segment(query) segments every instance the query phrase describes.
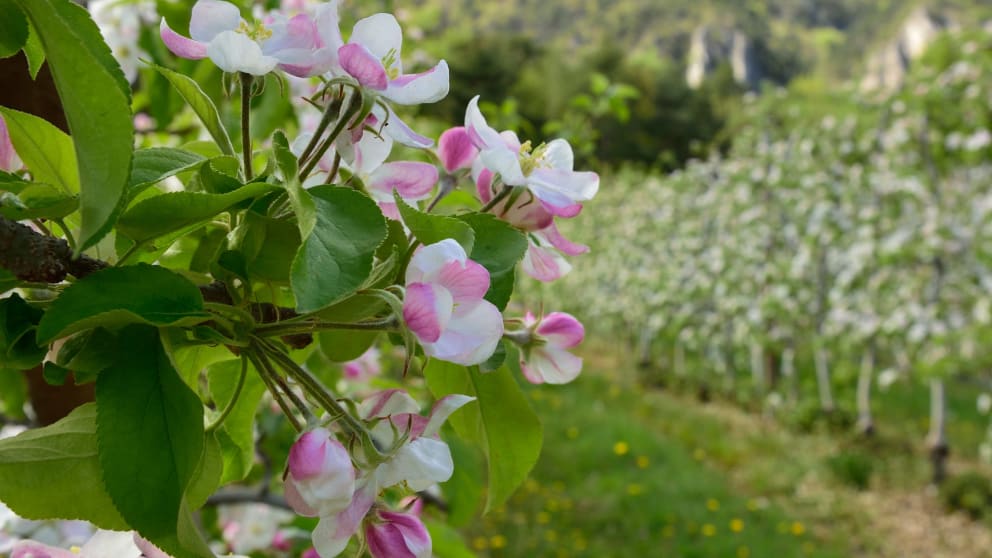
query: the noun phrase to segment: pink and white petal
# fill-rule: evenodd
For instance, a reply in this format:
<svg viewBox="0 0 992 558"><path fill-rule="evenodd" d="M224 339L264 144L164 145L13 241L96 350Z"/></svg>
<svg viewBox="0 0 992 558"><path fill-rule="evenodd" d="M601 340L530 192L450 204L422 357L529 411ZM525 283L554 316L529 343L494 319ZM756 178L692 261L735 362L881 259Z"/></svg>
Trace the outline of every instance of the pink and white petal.
<svg viewBox="0 0 992 558"><path fill-rule="evenodd" d="M339 6L341 0L331 0L318 6L315 13L315 22L321 46L332 49L336 52L344 43L341 37L340 26Z"/></svg>
<svg viewBox="0 0 992 558"><path fill-rule="evenodd" d="M413 558L406 546L406 542L399 528L389 523L383 523L369 522L365 528L365 537L369 553L372 558Z"/></svg>
<svg viewBox="0 0 992 558"><path fill-rule="evenodd" d="M514 186L523 186L528 184L528 178L524 176L523 172L520 165L518 154L503 146L495 148L482 150L480 154L480 158L484 166L494 173L499 175L503 184Z"/></svg>
<svg viewBox="0 0 992 558"><path fill-rule="evenodd" d="M350 43L338 48L338 59L343 70L353 77L363 86L379 91L384 91L388 85L387 73L380 59L363 46L359 44Z"/></svg>
<svg viewBox="0 0 992 558"><path fill-rule="evenodd" d="M563 139L556 139L549 142L546 146L540 162L542 167L554 169L572 171L574 166L574 153L569 143Z"/></svg>
<svg viewBox="0 0 992 558"><path fill-rule="evenodd" d="M464 263L468 259L464 249L458 242L452 239L445 239L439 242L419 248L414 254L408 266L405 279L407 284L422 282L435 282L446 264L453 261Z"/></svg>
<svg viewBox="0 0 992 558"><path fill-rule="evenodd" d="M521 147L521 143L516 133L511 130L505 130L499 133L499 135L506 146L514 152L519 154Z"/></svg>
<svg viewBox="0 0 992 558"><path fill-rule="evenodd" d="M568 208L577 202L587 201L593 198L599 190L599 178L597 174L592 172L581 172L553 169L545 169L541 168L534 171L526 178L527 187L542 201L556 208Z"/></svg>
<svg viewBox="0 0 992 558"><path fill-rule="evenodd" d="M556 280L571 271L571 266L561 255L554 251L530 243L521 263L522 270L533 278L543 282L550 282Z"/></svg>
<svg viewBox="0 0 992 558"><path fill-rule="evenodd" d="M360 416L365 420L370 420L376 418L383 418L393 415L419 413L420 405L403 389L391 389L378 392L362 401L358 409Z"/></svg>
<svg viewBox="0 0 992 558"><path fill-rule="evenodd" d="M466 110L465 123L465 127L470 138L477 148L481 150L494 149L502 146L505 147L505 143L498 132L489 126L485 118L478 107L479 96L475 96L470 102Z"/></svg>
<svg viewBox="0 0 992 558"><path fill-rule="evenodd" d="M454 303L459 304L475 301L483 298L490 285L490 275L487 269L473 260L469 259L463 262L451 261L443 266L437 278L437 282L451 293Z"/></svg>
<svg viewBox="0 0 992 558"><path fill-rule="evenodd" d="M317 517L319 513L317 509L309 505L302 495L297 487L296 482L291 476L287 476L283 482L284 496L288 505L298 514L307 517Z"/></svg>
<svg viewBox="0 0 992 558"><path fill-rule="evenodd" d="M572 381L581 373L583 359L564 350L551 347L536 348L532 353L530 365L535 368L545 382L551 384L564 384Z"/></svg>
<svg viewBox="0 0 992 558"><path fill-rule="evenodd" d="M531 194L527 192L512 206L508 209L502 211L498 216L517 227L529 231L539 231L553 224L554 216L546 210L540 202ZM505 207L501 204L499 208Z"/></svg>
<svg viewBox="0 0 992 558"><path fill-rule="evenodd" d="M432 164L417 162L400 161L383 164L371 174L367 183L369 187L392 194L394 190L403 198L408 201L414 201L424 199L430 195L439 178L438 169Z"/></svg>
<svg viewBox="0 0 992 558"><path fill-rule="evenodd" d="M309 77L325 73L326 60L317 59L314 54L314 51L306 49L285 49L272 54L278 61L278 67L289 74L298 77Z"/></svg>
<svg viewBox="0 0 992 558"><path fill-rule="evenodd" d="M433 437L437 435L442 425L446 422L450 415L465 405L477 398L460 394L453 394L444 397L436 402L432 408L428 421L424 427L416 436Z"/></svg>
<svg viewBox="0 0 992 558"><path fill-rule="evenodd" d="M481 159L477 158L473 163L472 172L480 200L484 203L489 203L494 195L492 186L494 175L491 170L485 169Z"/></svg>
<svg viewBox="0 0 992 558"><path fill-rule="evenodd" d="M576 346L584 339L585 332L583 324L570 314L562 312L553 312L544 317L536 330L537 334L547 339L549 346L566 349Z"/></svg>
<svg viewBox="0 0 992 558"><path fill-rule="evenodd" d="M424 490L435 484L449 480L453 472L454 466L448 445L441 440L429 437L421 437L411 441L399 449L393 457L378 467L375 474L380 488L387 488L405 482L414 491Z"/></svg>
<svg viewBox="0 0 992 558"><path fill-rule="evenodd" d="M190 36L193 40L203 43L209 43L222 32L235 30L239 27L242 21L239 10L235 5L228 2L217 0L199 0L192 8L190 23Z"/></svg>
<svg viewBox="0 0 992 558"><path fill-rule="evenodd" d="M341 554L346 548L350 539L354 535L355 531L344 533L348 529L342 529L338 516L329 516L321 518L311 535L313 546L320 558L332 558Z"/></svg>
<svg viewBox="0 0 992 558"><path fill-rule="evenodd" d="M439 359L468 366L479 364L491 357L503 333L503 322L501 312L488 301L482 300L473 304L469 303L458 306L450 321L448 326L436 343L424 345L425 354Z"/></svg>
<svg viewBox="0 0 992 558"><path fill-rule="evenodd" d="M224 31L216 36L207 47L207 55L222 70L229 73L243 72L256 76L262 76L272 71L278 63L277 59L263 54L259 45L245 35L232 31Z"/></svg>
<svg viewBox="0 0 992 558"><path fill-rule="evenodd" d="M398 513L385 511L380 513L381 518L394 526L401 532L408 550L415 558L430 558L432 554L432 542L428 531L415 513Z"/></svg>
<svg viewBox="0 0 992 558"><path fill-rule="evenodd" d="M446 97L449 91L449 69L447 63L443 60L433 68L425 72L417 74L402 75L390 82L383 96L400 105L413 105L425 103L433 103L441 100Z"/></svg>
<svg viewBox="0 0 992 558"><path fill-rule="evenodd" d="M135 534L131 531L117 531L98 529L93 535L80 549L78 555L87 558L91 556L95 557L112 556L116 558L138 558L142 557L142 552L135 543Z"/></svg>
<svg viewBox="0 0 992 558"><path fill-rule="evenodd" d="M79 558L79 555L68 550L60 549L29 540L23 540L14 544L11 550L10 558Z"/></svg>
<svg viewBox="0 0 992 558"><path fill-rule="evenodd" d="M296 440L289 451L287 467L290 475L299 480L304 480L315 477L324 472L328 454L331 437L330 432L324 428L315 428L304 433Z"/></svg>
<svg viewBox="0 0 992 558"><path fill-rule="evenodd" d="M392 66L402 72L402 68L400 64L402 50L402 31L395 17L387 13L378 13L358 21L355 25L349 39L349 43L361 45L379 60L385 59L392 52L396 63Z"/></svg>
<svg viewBox="0 0 992 558"><path fill-rule="evenodd" d="M451 294L444 288L438 285L430 283L414 283L407 286L405 299L403 305L403 317L407 326L423 344L437 342L452 316L453 302Z"/></svg>
<svg viewBox="0 0 992 558"><path fill-rule="evenodd" d="M538 234L548 241L554 247L563 253L570 256L575 256L589 252L589 247L585 245L572 242L564 237L558 230L553 221L550 225L540 230Z"/></svg>
<svg viewBox="0 0 992 558"><path fill-rule="evenodd" d="M538 372L536 368L530 366L522 356L519 362L521 372L527 381L535 385L540 385L546 383Z"/></svg>
<svg viewBox="0 0 992 558"><path fill-rule="evenodd" d="M205 43L193 40L180 35L171 29L163 17L160 24L160 36L167 48L174 54L182 58L195 60L202 59L207 57L207 44Z"/></svg>
<svg viewBox="0 0 992 558"><path fill-rule="evenodd" d="M262 49L265 54L280 57L278 53L287 50L304 50L312 52L318 45L320 41L315 21L304 14L299 14L291 18L267 26L273 35L262 43Z"/></svg>
<svg viewBox="0 0 992 558"><path fill-rule="evenodd" d="M438 141L437 154L447 172L451 173L457 170L471 167L478 154L478 150L472 142L464 126L457 126L449 129L442 133Z"/></svg>
<svg viewBox="0 0 992 558"><path fill-rule="evenodd" d="M0 115L0 170L9 171L15 171L20 169L22 163L13 146L5 120Z"/></svg>
<svg viewBox="0 0 992 558"><path fill-rule="evenodd" d="M380 167L389 156L393 146L393 139L387 135L377 136L371 133L364 133L358 143L354 144L353 158L350 162L353 171L362 176L367 176Z"/></svg>
<svg viewBox="0 0 992 558"><path fill-rule="evenodd" d="M573 218L579 215L583 208L582 204L578 203L561 207L552 206L542 201L541 203L550 214L556 217L567 218Z"/></svg>
<svg viewBox="0 0 992 558"><path fill-rule="evenodd" d="M397 205L391 201L378 201L377 203L384 216L389 219L396 221L403 221Z"/></svg>
<svg viewBox="0 0 992 558"><path fill-rule="evenodd" d="M355 487L355 481L354 470L349 468L344 474L330 474L305 481L297 481L296 487L304 501L317 511L317 516L324 517L338 513L346 509L350 505Z"/></svg>
<svg viewBox="0 0 992 558"><path fill-rule="evenodd" d="M138 533L133 533L133 543L140 550L140 555L146 558L171 558L169 555L146 539L142 538Z"/></svg>
<svg viewBox="0 0 992 558"><path fill-rule="evenodd" d="M400 144L410 147L424 149L433 146L433 140L427 137L417 133L402 120L396 114L390 107L388 111L383 111L378 105L373 109L373 113L380 121L384 121L383 132Z"/></svg>

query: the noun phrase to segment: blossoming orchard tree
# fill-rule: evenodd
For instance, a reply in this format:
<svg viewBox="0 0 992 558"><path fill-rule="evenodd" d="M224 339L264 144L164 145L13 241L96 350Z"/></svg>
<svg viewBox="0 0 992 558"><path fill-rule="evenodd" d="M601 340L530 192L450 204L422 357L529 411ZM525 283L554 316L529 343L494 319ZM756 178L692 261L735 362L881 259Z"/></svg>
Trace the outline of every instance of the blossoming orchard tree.
<svg viewBox="0 0 992 558"><path fill-rule="evenodd" d="M139 21L156 19L151 5L123 17L116 6L92 3L105 36L86 10L68 0L1 0L4 20L0 57L23 52L33 76L47 62L68 123L68 135L40 116L0 106L0 375L8 386L25 370L40 367L48 384L95 385L95 398L56 422L0 441L0 501L24 518L83 519L104 529L80 550L82 556L214 556L198 527L198 509L231 483L257 483L265 496L270 484L254 475L259 432L294 431L274 490L297 515L314 518L310 556L368 552L377 557L432 556L432 540L411 499L452 478L474 444L488 458L487 483L470 468L459 477L459 493L445 493L451 513L471 513L484 493L487 509L501 505L527 475L541 451L541 426L517 382L564 383L577 377L583 362L569 351L584 339L583 324L561 311L538 316L509 306L519 270L543 282L553 281L571 269L564 256L587 251L560 235L554 221L573 218L598 191L598 175L574 170L572 150L562 139L536 145L490 127L474 98L462 122L432 140L401 119L405 106L438 101L448 93L448 68L443 60L420 74L404 72L402 33L396 18L384 12L360 18L347 35L341 32L338 2L284 2L284 11L251 14L224 0L198 0L189 12L160 17L151 40ZM24 540L11 549L14 557L78 555ZM395 355L402 371L394 379L369 383L381 367L378 354ZM20 412L16 389L0 392L6 412ZM296 108L273 125L272 104ZM154 86L133 91L131 82L140 71ZM148 102L159 123L131 110Z"/></svg>
<svg viewBox="0 0 992 558"><path fill-rule="evenodd" d="M991 35L983 30L961 30L937 43L898 92L872 96L850 90L815 100L779 91L753 98L727 155L693 163L665 179L621 172L588 219L601 241L598 258L565 280L566 289L534 289L559 308L572 308L580 300L585 315L602 330L644 332L630 342L640 346L646 362L663 368L663 381L686 382L705 391L716 386L755 405L774 407L788 401L819 410L819 415L846 425L855 408L859 429L868 435L874 428L872 387L902 376L928 388L931 400L928 443L934 463L934 481L940 481L947 453L945 384L950 378L989 391L992 264L988 254L992 139L989 86L992 81ZM811 401L801 401L801 386L808 387Z"/></svg>

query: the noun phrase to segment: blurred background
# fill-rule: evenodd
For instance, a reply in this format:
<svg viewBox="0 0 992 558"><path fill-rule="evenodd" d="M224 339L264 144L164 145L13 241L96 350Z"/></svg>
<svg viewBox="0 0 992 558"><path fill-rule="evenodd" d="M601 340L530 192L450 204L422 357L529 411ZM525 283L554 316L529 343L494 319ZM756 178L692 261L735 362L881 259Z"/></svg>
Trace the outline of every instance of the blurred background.
<svg viewBox="0 0 992 558"><path fill-rule="evenodd" d="M545 427L545 450L531 478L509 503L481 518L477 456L452 445L458 467L447 487L450 528L434 526L435 555L446 557L855 557L964 558L992 556L992 3L987 0L409 0L345 0L343 30L354 20L383 9L397 14L406 38L403 55L410 72L446 59L451 68L451 93L444 101L405 113L429 137L464 119L465 106L476 93L489 123L536 142L563 136L576 149L576 168L600 172L602 189L577 222L561 224L566 237L592 246L591 254L571 259L572 272L550 285L520 277L518 288L527 307L571 312L587 325L584 374L571 385L527 388ZM189 135L195 120L161 75L142 66L142 58L191 74L218 103L226 95L219 71L209 64L173 59L157 37L159 16L183 30L193 1L88 2L135 88L136 125L150 144ZM254 102L256 137L299 126L286 91L273 81ZM0 414L16 418L20 406L8 395ZM288 521L263 515L241 523ZM276 9L280 1L242 3ZM236 131L236 112L225 115Z"/></svg>

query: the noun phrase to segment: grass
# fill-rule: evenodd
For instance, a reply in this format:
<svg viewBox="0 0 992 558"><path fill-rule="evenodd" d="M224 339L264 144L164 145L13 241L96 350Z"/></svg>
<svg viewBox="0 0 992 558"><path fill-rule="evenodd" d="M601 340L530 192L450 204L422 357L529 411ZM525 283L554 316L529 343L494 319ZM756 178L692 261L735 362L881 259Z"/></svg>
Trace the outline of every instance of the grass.
<svg viewBox="0 0 992 558"><path fill-rule="evenodd" d="M802 433L785 426L783 422L721 402L701 405L693 397L639 386L635 369L605 346L587 349L586 372L572 385L526 388L545 426L545 447L530 479L507 504L462 530L469 547L481 557L807 557L983 557L992 543L992 534L986 525L944 513L933 494L925 490L929 470L922 439L926 429L926 391L899 384L877 398L879 435L867 442L849 434L824 431ZM972 394L951 390L951 439L975 440L984 420L976 415Z"/></svg>

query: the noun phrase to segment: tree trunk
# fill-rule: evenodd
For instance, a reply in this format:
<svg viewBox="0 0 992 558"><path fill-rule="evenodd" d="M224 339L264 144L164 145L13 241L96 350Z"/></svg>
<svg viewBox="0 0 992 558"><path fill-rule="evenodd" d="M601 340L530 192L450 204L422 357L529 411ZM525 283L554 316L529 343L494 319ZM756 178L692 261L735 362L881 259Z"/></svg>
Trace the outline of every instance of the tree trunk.
<svg viewBox="0 0 992 558"><path fill-rule="evenodd" d="M816 374L821 410L826 413L831 413L835 410L835 406L832 391L829 369L828 356L825 348L818 345L815 350L814 358Z"/></svg>
<svg viewBox="0 0 992 558"><path fill-rule="evenodd" d="M750 345L750 362L752 378L752 388L755 393L760 396L764 394L766 390L765 375L764 349L762 345L753 341Z"/></svg>
<svg viewBox="0 0 992 558"><path fill-rule="evenodd" d="M932 466L932 483L939 486L945 479L947 474L946 467L946 462L949 455L949 448L946 437L946 400L943 380L935 379L930 381L930 428L927 438Z"/></svg>
<svg viewBox="0 0 992 558"><path fill-rule="evenodd" d="M876 357L876 350L874 341L870 339L862 358L857 387L858 431L862 436L872 436L875 430L871 407L871 391L873 380Z"/></svg>
<svg viewBox="0 0 992 558"><path fill-rule="evenodd" d="M783 350L781 358L781 370L782 376L787 384L787 395L790 402L795 403L799 398L799 384L795 369L795 351L791 344Z"/></svg>

